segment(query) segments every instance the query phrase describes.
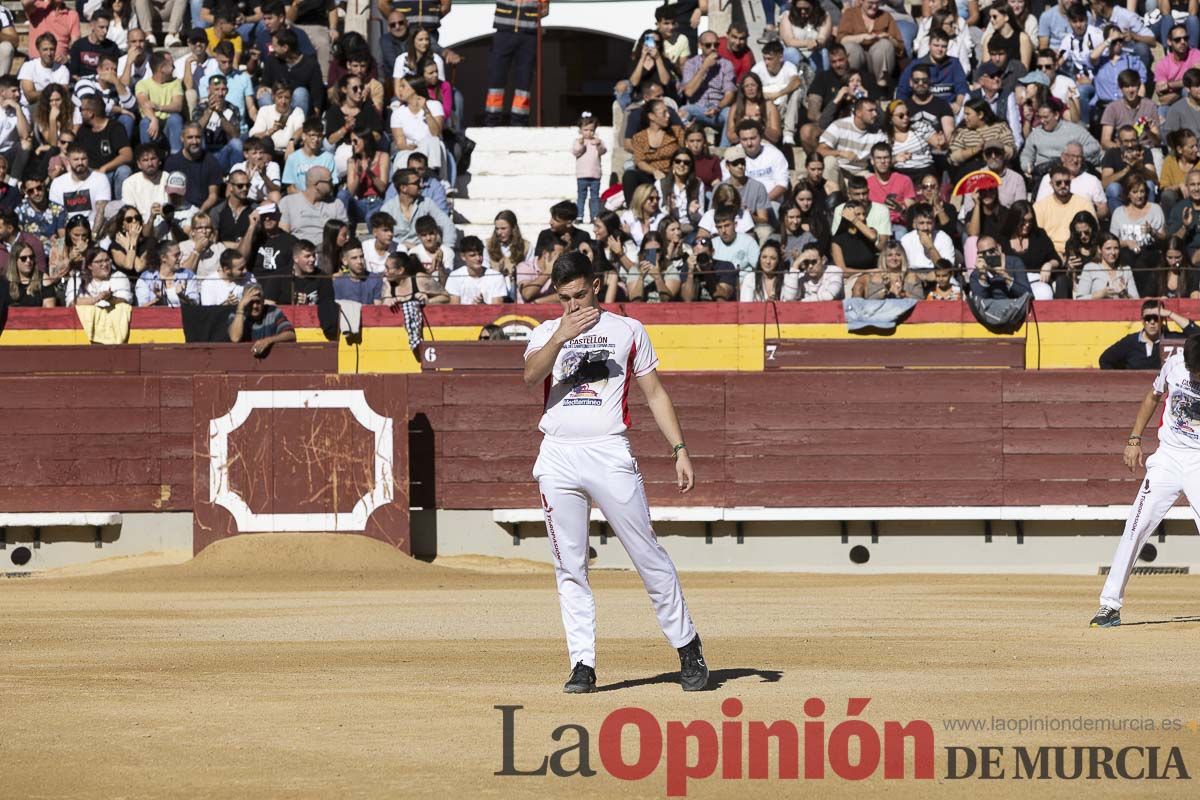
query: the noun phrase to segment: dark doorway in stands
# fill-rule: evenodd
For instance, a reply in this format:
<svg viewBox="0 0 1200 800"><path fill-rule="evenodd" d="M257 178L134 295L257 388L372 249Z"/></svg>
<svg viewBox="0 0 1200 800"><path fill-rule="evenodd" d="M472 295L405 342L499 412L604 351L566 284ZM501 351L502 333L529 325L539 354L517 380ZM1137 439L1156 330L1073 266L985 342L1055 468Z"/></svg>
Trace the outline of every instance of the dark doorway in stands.
<svg viewBox="0 0 1200 800"><path fill-rule="evenodd" d="M612 121L613 87L617 81L628 77L632 69L630 60L632 44L630 40L591 31L554 28L543 31L542 58L542 125L548 127L576 125L583 110L591 111L602 125L610 125ZM463 95L467 128L482 125L487 82L487 67L491 41L489 36L453 45L453 49L464 56L464 62L456 66L451 82ZM506 96L506 108L511 106L511 85ZM532 119L537 121L536 96Z"/></svg>

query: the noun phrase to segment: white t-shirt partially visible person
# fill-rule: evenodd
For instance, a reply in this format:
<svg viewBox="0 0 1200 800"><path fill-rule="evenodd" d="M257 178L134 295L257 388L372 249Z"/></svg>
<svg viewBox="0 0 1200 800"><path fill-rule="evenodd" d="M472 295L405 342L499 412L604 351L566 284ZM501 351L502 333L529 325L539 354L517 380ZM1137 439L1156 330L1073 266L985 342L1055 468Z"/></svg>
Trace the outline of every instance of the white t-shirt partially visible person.
<svg viewBox="0 0 1200 800"><path fill-rule="evenodd" d="M483 252L481 242L477 251L468 244L462 250L464 265L452 271L446 280L446 290L450 296L450 304L500 304L506 300L508 293L508 285L503 275L497 271L483 267Z"/></svg>
<svg viewBox="0 0 1200 800"><path fill-rule="evenodd" d="M442 165L442 143L440 138L445 120L445 112L441 102L417 95L406 80L397 80L400 104L392 110L390 125L393 141L398 151L407 153L415 149L427 155L429 169L438 170Z"/></svg>

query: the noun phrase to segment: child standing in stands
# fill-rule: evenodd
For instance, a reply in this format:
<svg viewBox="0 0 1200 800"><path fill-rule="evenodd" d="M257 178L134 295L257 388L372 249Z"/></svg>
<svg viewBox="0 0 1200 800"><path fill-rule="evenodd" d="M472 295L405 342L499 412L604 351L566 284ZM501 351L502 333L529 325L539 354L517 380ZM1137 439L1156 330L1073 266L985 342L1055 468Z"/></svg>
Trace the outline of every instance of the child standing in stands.
<svg viewBox="0 0 1200 800"><path fill-rule="evenodd" d="M601 158L606 152L606 147L596 134L597 124L593 115L585 110L579 122L580 136L572 145L572 152L576 160L577 192L577 206L579 215L574 222L580 223L584 221L582 216L586 201L590 204L590 219L594 220L599 212L599 200L601 169Z"/></svg>

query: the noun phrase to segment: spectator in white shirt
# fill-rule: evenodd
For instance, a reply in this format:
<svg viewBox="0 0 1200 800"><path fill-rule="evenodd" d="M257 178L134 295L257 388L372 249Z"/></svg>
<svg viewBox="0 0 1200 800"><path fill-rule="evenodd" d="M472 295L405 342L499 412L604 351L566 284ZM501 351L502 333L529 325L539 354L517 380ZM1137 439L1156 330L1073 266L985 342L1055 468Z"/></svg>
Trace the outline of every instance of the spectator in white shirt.
<svg viewBox="0 0 1200 800"><path fill-rule="evenodd" d="M903 247L911 270L923 274L922 277L930 275L937 261L941 259L954 260L953 240L943 231L934 229L934 210L927 204L921 203L911 207L911 213L913 228L901 238L900 243Z"/></svg>
<svg viewBox="0 0 1200 800"><path fill-rule="evenodd" d="M795 64L785 60L783 56L784 49L780 41L773 39L762 46L762 61L751 68L751 72L758 76L762 84L764 99L774 103L779 110L783 125L783 145L794 145L799 118L799 111L804 93L804 83Z"/></svg>
<svg viewBox="0 0 1200 800"><path fill-rule="evenodd" d="M795 261L790 264L785 275L781 300L787 301L798 301L808 302L837 300L842 298L844 276L842 270L836 265L827 263L817 244L813 242L804 245Z"/></svg>
<svg viewBox="0 0 1200 800"><path fill-rule="evenodd" d="M430 169L438 173L443 163L441 138L445 114L442 103L425 98L425 84L422 78L407 79L396 79L397 97L401 104L392 112L390 124L394 148L398 151L418 150L427 156Z"/></svg>
<svg viewBox="0 0 1200 800"><path fill-rule="evenodd" d="M284 152L290 143L299 135L305 121L305 115L302 109L292 107L292 88L285 83L277 83L271 88L274 104L260 107L253 126L249 129L249 135L253 137L269 136L277 151Z"/></svg>
<svg viewBox="0 0 1200 800"><path fill-rule="evenodd" d="M247 270L246 259L239 251L231 249L224 249L219 256L219 267L216 275L201 281L200 297L202 305L208 306L219 305L237 305L248 287L256 285L255 277Z"/></svg>
<svg viewBox="0 0 1200 800"><path fill-rule="evenodd" d="M30 106L36 104L43 90L53 82L69 88L71 82L69 70L66 64L56 63L55 58L57 47L57 39L52 33L44 33L37 37L36 44L39 59L29 59L22 65L17 75L21 90L23 104Z"/></svg>
<svg viewBox="0 0 1200 800"><path fill-rule="evenodd" d="M450 304L500 304L505 301L508 291L504 278L499 272L483 267L483 242L477 237L469 236L463 238L460 251L464 264L451 273L446 284L446 291L450 294Z"/></svg>
<svg viewBox="0 0 1200 800"><path fill-rule="evenodd" d="M775 146L763 139L763 125L756 120L744 119L737 125L736 130L739 142L746 157L746 176L762 183L767 190L768 198L776 210L788 188L790 180L788 165L785 157Z"/></svg>

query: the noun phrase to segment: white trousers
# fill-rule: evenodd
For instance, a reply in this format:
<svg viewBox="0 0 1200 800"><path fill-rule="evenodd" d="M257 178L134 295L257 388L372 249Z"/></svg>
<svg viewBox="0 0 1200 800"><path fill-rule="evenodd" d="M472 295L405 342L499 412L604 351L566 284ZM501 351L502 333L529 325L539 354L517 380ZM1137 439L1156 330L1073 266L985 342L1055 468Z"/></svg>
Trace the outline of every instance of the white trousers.
<svg viewBox="0 0 1200 800"><path fill-rule="evenodd" d="M532 474L539 484L550 547L554 556L559 599L571 666L579 662L595 667L596 614L595 601L588 581L589 515L592 501L601 509L613 533L627 551L649 595L664 636L673 647L679 648L692 640L696 634L673 562L656 538L652 528L643 480L626 436L610 436L564 444L544 439Z"/></svg>
<svg viewBox="0 0 1200 800"><path fill-rule="evenodd" d="M1200 520L1200 452L1160 445L1158 449L1146 462L1146 475L1131 509L1100 598L1101 605L1117 609L1122 607L1125 587L1143 546L1181 494L1186 496L1194 514Z"/></svg>

